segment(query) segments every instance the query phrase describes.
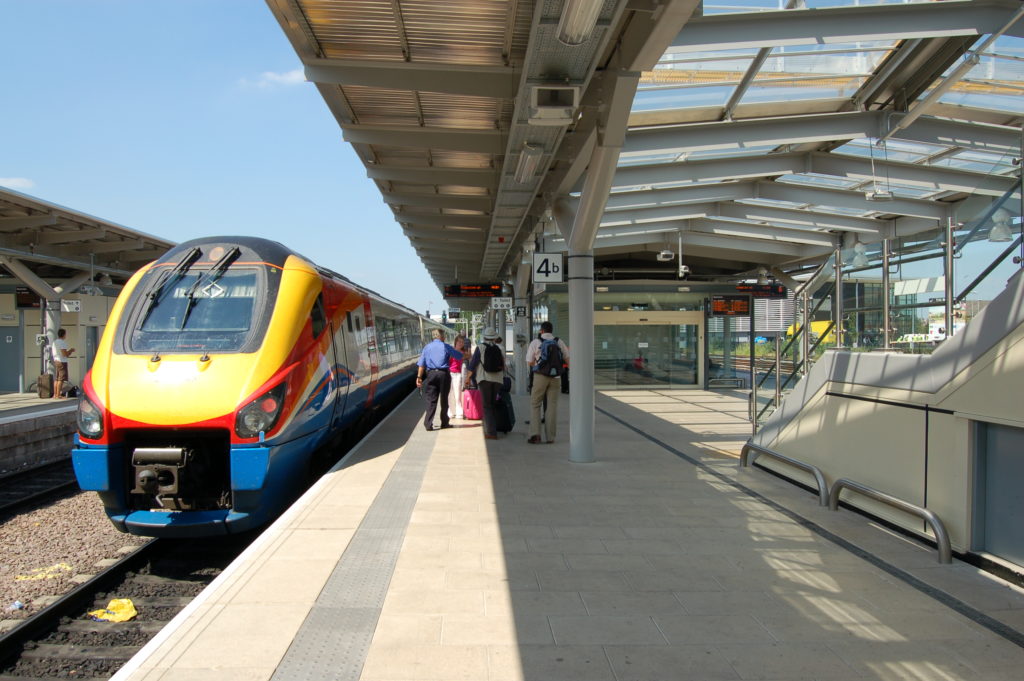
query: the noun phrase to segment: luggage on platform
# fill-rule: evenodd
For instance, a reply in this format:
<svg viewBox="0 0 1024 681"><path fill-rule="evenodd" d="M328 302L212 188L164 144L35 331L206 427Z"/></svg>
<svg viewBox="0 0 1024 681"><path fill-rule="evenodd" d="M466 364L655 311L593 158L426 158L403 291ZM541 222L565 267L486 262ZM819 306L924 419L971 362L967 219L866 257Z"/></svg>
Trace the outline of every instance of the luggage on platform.
<svg viewBox="0 0 1024 681"><path fill-rule="evenodd" d="M497 395L495 401L495 411L496 431L504 433L508 433L513 430L515 423L515 418L514 409L510 392L505 390L500 390Z"/></svg>
<svg viewBox="0 0 1024 681"><path fill-rule="evenodd" d="M53 398L53 375L49 374L43 374L38 377L37 384L38 398Z"/></svg>
<svg viewBox="0 0 1024 681"><path fill-rule="evenodd" d="M482 409L482 396L479 389L467 388L462 393L464 419L469 420L482 420L483 416Z"/></svg>

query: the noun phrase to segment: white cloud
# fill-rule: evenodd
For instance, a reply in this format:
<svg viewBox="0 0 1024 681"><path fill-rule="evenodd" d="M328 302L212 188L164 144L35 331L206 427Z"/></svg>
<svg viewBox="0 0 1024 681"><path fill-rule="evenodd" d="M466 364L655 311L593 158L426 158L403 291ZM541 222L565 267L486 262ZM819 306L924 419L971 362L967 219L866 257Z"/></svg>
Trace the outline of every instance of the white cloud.
<svg viewBox="0 0 1024 681"><path fill-rule="evenodd" d="M36 184L31 180L26 178L10 177L0 177L0 186L6 187L10 189L32 189Z"/></svg>
<svg viewBox="0 0 1024 681"><path fill-rule="evenodd" d="M243 77L241 81L242 86L259 88L263 89L275 87L286 87L306 82L304 73L300 68L283 73L269 72L263 72L255 82Z"/></svg>

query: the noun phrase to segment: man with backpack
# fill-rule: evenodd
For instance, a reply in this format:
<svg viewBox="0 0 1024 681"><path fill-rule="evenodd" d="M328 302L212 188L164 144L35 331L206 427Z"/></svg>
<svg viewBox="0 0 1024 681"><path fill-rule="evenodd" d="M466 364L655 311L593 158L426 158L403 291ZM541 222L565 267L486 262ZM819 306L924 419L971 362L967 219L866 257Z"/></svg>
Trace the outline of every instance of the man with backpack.
<svg viewBox="0 0 1024 681"><path fill-rule="evenodd" d="M497 342L499 336L493 327L487 327L483 333L483 343L476 348L470 361L468 369L470 379L475 380L481 393L482 403L484 439L497 439L496 400L503 383L505 364L505 352Z"/></svg>
<svg viewBox="0 0 1024 681"><path fill-rule="evenodd" d="M532 341L526 351L526 361L531 370L532 383L531 396L531 416L528 443L537 444L543 442L554 443L557 431L557 410L558 398L561 391L561 378L569 359L569 350L563 341L553 335L553 325L547 320L540 325L541 335ZM546 399L546 409L544 420L546 438L541 438L541 408Z"/></svg>

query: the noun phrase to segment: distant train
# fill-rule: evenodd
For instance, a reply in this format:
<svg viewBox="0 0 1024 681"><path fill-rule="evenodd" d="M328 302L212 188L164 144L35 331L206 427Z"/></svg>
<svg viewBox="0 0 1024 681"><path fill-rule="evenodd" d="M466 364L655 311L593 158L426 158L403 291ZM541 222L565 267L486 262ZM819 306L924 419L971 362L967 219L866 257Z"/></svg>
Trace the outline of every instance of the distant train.
<svg viewBox="0 0 1024 681"><path fill-rule="evenodd" d="M149 536L194 537L245 531L269 521L307 487L319 451L347 433L360 430L371 410L412 390L417 355L436 323L314 264L276 242L250 237L211 237L184 242L132 276L115 303L80 398L73 465L81 489L97 491L112 522L120 531Z"/></svg>

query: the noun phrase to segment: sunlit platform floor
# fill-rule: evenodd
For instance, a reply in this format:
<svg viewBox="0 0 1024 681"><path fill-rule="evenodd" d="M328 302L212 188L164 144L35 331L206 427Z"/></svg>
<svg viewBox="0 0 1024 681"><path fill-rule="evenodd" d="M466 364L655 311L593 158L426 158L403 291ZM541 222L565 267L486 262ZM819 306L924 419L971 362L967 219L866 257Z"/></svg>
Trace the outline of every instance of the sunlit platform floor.
<svg viewBox="0 0 1024 681"><path fill-rule="evenodd" d="M737 455L750 432L744 392L624 391L597 395L595 463L569 462L569 404L563 395L556 443L526 444L527 397L516 397L519 422L510 436L484 441L479 422L454 421L456 428L425 432L420 398L412 396L341 465L323 479L114 678L141 680L362 679L366 681L619 681L761 679L821 680L1018 681L1024 677L1024 597L1022 591L959 561L941 566L934 550L844 509L834 513L817 505L817 496L757 469L737 469Z"/></svg>

